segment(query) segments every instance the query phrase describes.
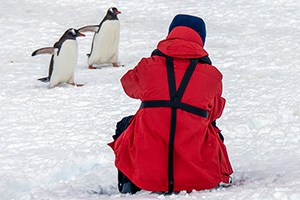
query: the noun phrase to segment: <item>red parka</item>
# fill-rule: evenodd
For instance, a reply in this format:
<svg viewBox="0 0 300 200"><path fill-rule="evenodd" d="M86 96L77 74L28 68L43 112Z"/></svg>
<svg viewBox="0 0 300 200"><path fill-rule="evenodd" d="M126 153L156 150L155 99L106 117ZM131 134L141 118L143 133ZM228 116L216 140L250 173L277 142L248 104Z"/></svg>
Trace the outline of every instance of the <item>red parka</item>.
<svg viewBox="0 0 300 200"><path fill-rule="evenodd" d="M214 188L221 182L227 183L232 170L225 146L218 136L218 129L210 123L221 116L225 103L225 99L221 97L222 91L222 74L213 65L198 63L182 98L182 102L208 111L208 118L202 117L180 109L177 110L173 158L173 167L174 191L188 190L186 191ZM129 126L117 140L109 144L112 148L116 156L115 165L121 171L135 184L142 189L153 191L169 191L168 166L168 159L171 113L171 107L139 108ZM154 56L147 58L143 58L134 69L130 70L120 79L125 92L129 96L143 101L156 100L170 100L169 87L167 75L166 58L162 56ZM208 55L204 49L199 35L191 28L180 26L173 29L164 41L159 42L157 49L166 55L173 58L176 86L177 88L192 58L200 58Z"/></svg>

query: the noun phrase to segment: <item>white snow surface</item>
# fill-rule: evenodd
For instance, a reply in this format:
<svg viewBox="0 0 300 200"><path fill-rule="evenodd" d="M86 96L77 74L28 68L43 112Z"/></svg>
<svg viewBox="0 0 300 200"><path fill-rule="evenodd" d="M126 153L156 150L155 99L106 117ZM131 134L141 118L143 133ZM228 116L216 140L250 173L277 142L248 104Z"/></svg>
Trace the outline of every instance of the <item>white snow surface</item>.
<svg viewBox="0 0 300 200"><path fill-rule="evenodd" d="M144 0L100 0L7 0L1 1L0 36L1 34L0 58L0 200L39 200L144 199L265 200L300 200L300 59L299 55L300 43L300 0L226 0L222 1L216 0ZM166 37L169 24L178 12L200 16L206 21L207 31L206 49L209 53L214 65L218 67L224 76L224 96L228 101L222 117L217 121L225 137L225 141L234 170L232 187L188 193L182 191L179 195L164 196L143 190L135 195L120 195L117 190L117 180L113 152L107 145L114 133L116 122L125 116L135 113L140 102L126 96L122 89L119 79L128 70L134 67L142 57L148 57L158 42ZM121 25L120 54L120 63L126 67L115 68L103 65L99 70L87 70L86 53L89 53L93 34L89 34L84 38L78 38L79 48L78 61L75 72L75 82L85 84L82 88L63 84L50 90L48 85L36 80L47 75L50 55L31 57L31 53L39 48L53 45L69 27L77 28L87 25L98 24L110 6L116 6L122 13L119 17Z"/></svg>

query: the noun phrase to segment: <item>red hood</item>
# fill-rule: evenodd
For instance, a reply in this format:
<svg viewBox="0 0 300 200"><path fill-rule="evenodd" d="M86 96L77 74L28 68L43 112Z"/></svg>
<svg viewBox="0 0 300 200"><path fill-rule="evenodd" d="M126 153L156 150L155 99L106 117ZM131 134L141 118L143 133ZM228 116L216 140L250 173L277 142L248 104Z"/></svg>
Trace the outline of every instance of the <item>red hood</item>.
<svg viewBox="0 0 300 200"><path fill-rule="evenodd" d="M165 40L160 41L157 47L157 49L161 51L163 53L171 57L180 58L198 58L203 57L208 55L208 54L203 48L203 44L201 38L198 34L197 32L190 28L182 26L178 26L171 31Z"/></svg>

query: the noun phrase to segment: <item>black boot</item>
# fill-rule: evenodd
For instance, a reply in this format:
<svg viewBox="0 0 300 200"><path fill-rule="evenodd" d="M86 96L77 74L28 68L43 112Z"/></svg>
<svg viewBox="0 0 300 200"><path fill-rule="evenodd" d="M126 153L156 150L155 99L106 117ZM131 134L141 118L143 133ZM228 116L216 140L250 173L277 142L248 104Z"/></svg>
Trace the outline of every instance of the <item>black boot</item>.
<svg viewBox="0 0 300 200"><path fill-rule="evenodd" d="M138 187L127 178L122 172L118 170L118 186L119 192L124 194L128 193L130 194L134 194L139 191L142 190Z"/></svg>

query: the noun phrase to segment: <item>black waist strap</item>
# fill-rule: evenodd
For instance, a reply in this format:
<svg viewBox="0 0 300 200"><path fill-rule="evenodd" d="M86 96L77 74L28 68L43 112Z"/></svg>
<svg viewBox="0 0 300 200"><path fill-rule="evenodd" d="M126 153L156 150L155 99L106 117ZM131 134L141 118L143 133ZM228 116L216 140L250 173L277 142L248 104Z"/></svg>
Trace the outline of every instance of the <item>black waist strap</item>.
<svg viewBox="0 0 300 200"><path fill-rule="evenodd" d="M163 107L167 107L178 108L196 115L206 118L208 118L208 111L182 102L177 101L163 100L152 100L150 101L143 101L141 104L140 109L143 108Z"/></svg>

